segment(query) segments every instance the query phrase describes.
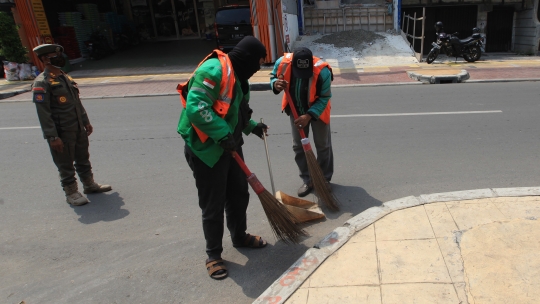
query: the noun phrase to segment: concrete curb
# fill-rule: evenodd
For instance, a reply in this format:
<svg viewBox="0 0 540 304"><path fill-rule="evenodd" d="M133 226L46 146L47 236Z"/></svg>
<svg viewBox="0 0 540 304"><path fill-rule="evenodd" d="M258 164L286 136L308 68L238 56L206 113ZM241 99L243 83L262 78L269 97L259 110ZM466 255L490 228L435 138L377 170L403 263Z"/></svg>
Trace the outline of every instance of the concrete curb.
<svg viewBox="0 0 540 304"><path fill-rule="evenodd" d="M479 80L468 80L462 83L478 83L487 82L492 83L511 82L535 82L540 81L540 78L525 78L521 79L499 79Z"/></svg>
<svg viewBox="0 0 540 304"><path fill-rule="evenodd" d="M394 83L384 83L362 84L332 85L332 88L342 88L365 87L397 86L416 85L422 85L425 83L419 82L398 82ZM179 93L157 93L155 94L122 95L106 96L93 96L80 98L84 100L91 99L121 98L140 97L176 96ZM489 83L512 82L539 82L540 78L525 78L523 79L495 79L473 80L469 80L461 82L465 84L480 83ZM28 99L12 101L3 101L1 100L7 98L30 91L31 90L21 90L13 95L12 92L6 93L0 93L0 103L23 102L33 101L32 99ZM270 91L270 83L252 83L250 85L252 91ZM12 94L6 97L2 97L2 94Z"/></svg>
<svg viewBox="0 0 540 304"><path fill-rule="evenodd" d="M437 75L433 75L429 74L429 70L420 72L418 71L413 71L411 72L407 71L407 74L411 79L419 81L426 84L454 83L460 83L465 81L469 79L470 77L469 73L465 70L461 70L458 74Z"/></svg>
<svg viewBox="0 0 540 304"><path fill-rule="evenodd" d="M383 217L395 211L431 203L459 200L466 200L487 198L504 197L533 196L540 195L540 187L522 187L520 188L494 188L448 192L443 193L423 194L417 197L410 196L386 202L381 206L372 207L359 214L345 222L342 226L335 229L312 248L308 249L305 253L253 302L259 304L275 304L284 303L324 261L342 246L359 231L372 224Z"/></svg>
<svg viewBox="0 0 540 304"><path fill-rule="evenodd" d="M4 99L27 92L31 91L29 90L31 89L22 89L13 91L5 92L1 92L0 95L0 100L3 99Z"/></svg>

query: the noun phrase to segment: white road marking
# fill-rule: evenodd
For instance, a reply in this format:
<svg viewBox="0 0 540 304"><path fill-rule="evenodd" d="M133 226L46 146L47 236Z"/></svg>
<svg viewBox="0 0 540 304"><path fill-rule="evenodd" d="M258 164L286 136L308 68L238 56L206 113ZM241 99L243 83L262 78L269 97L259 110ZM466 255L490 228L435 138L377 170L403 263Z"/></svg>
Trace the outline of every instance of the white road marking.
<svg viewBox="0 0 540 304"><path fill-rule="evenodd" d="M493 110L491 111L470 111L448 112L430 112L408 113L397 113L375 114L360 114L338 115L331 115L332 118L336 118L357 117L377 117L400 116L410 116L433 115L443 115L466 114L478 114L499 113L503 112L500 110Z"/></svg>
<svg viewBox="0 0 540 304"><path fill-rule="evenodd" d="M0 128L0 130L10 130L27 129L38 129L42 127L38 126L31 126L29 127L10 127Z"/></svg>

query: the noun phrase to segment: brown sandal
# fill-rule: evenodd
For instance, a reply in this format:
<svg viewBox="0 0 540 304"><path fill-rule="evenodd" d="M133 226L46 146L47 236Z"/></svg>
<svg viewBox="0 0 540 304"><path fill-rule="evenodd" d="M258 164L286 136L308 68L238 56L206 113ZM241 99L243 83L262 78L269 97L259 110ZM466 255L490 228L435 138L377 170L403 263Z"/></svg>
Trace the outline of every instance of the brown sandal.
<svg viewBox="0 0 540 304"><path fill-rule="evenodd" d="M228 276L228 272L223 260L224 259L216 259L212 260L208 259L206 261L206 267L209 275L212 279L219 280L226 278Z"/></svg>
<svg viewBox="0 0 540 304"><path fill-rule="evenodd" d="M258 236L247 234L243 244L241 245L232 245L235 247L259 248L264 248L267 244L267 242L263 240L260 236Z"/></svg>

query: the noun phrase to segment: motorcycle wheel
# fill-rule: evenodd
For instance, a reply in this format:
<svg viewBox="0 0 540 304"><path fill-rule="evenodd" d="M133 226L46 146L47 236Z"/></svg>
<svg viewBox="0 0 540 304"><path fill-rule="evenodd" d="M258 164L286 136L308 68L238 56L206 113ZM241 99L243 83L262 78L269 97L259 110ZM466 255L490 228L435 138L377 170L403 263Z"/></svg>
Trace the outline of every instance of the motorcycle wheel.
<svg viewBox="0 0 540 304"><path fill-rule="evenodd" d="M464 54L463 56L466 61L469 62L474 62L480 59L481 55L481 50L479 46L471 46L468 51L470 52Z"/></svg>
<svg viewBox="0 0 540 304"><path fill-rule="evenodd" d="M438 57L440 51L437 49L432 49L428 55L426 59L426 61L429 65L430 64Z"/></svg>

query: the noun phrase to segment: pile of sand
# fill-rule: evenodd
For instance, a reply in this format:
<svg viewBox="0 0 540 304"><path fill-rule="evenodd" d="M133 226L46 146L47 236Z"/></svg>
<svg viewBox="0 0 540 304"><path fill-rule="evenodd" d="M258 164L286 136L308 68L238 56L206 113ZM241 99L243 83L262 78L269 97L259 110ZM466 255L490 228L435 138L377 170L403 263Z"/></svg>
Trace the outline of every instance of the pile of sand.
<svg viewBox="0 0 540 304"><path fill-rule="evenodd" d="M319 34L301 36L299 40L294 43L293 47L307 47L313 52L314 56L322 58L329 63L332 67L341 68L350 68L366 66L382 66L405 65L418 63L406 41L400 35L396 35L393 31L385 32L373 32L362 30L355 30L323 35Z"/></svg>

